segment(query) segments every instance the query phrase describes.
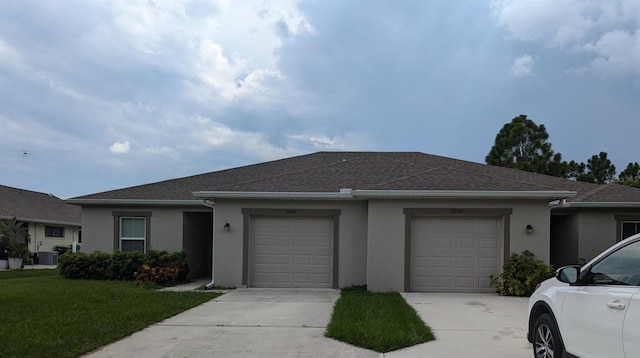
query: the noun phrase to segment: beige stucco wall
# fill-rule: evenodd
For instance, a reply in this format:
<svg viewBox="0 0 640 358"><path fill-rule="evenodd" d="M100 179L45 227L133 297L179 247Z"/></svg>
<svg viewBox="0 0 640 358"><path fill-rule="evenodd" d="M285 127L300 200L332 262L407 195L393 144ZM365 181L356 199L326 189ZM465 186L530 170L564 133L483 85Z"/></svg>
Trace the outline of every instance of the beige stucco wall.
<svg viewBox="0 0 640 358"><path fill-rule="evenodd" d="M405 254L405 208L442 209L512 209L512 213L509 218L509 253L520 252L526 249L533 252L538 259L549 262L549 211L548 202L543 200L520 200L516 201L502 200L487 201L473 200L431 200L427 201L411 200L369 200L368 238L367 247L368 254L367 275L367 284L369 289L373 291L404 291L405 272L404 263L406 259ZM534 230L532 234L526 234L526 228L528 224L533 226Z"/></svg>
<svg viewBox="0 0 640 358"><path fill-rule="evenodd" d="M635 216L640 216L640 210L635 211L627 210L618 210L610 208L600 208L598 209L581 209L577 215L578 219L578 257L588 261L604 250L616 243L620 238L617 237L618 233L618 223L616 220L616 215Z"/></svg>
<svg viewBox="0 0 640 358"><path fill-rule="evenodd" d="M242 208L259 209L338 209L342 211L339 217L339 242L338 283L339 287L346 287L354 285L361 285L366 283L366 263L367 247L366 243L367 217L367 207L366 202L358 201L335 201L331 202L317 201L272 201L260 200L248 201L216 200L215 219L215 280L216 285L233 287L242 284L243 256L243 229L244 217L242 213ZM223 231L224 223L229 223L231 227L230 231Z"/></svg>
<svg viewBox="0 0 640 358"><path fill-rule="evenodd" d="M511 253L528 249L544 262L549 262L549 230L550 220L548 203L544 200L382 200L358 201L225 200L217 200L215 212L215 284L222 286L234 286L242 284L243 258L243 234L244 216L241 209L339 209L339 241L338 284L340 288L366 283L371 291L404 291L405 236L405 208L446 209L510 209L508 232L505 236L509 237L507 256ZM183 211L210 210L202 206L192 207L83 207L83 235L82 252L100 251L113 252L114 211L151 212L151 248L173 251L182 249ZM534 232L528 235L525 228L528 224L533 226ZM224 223L230 223L231 231L223 231Z"/></svg>
<svg viewBox="0 0 640 358"><path fill-rule="evenodd" d="M176 251L182 249L183 241L183 212L197 210L204 211L211 210L201 206L177 207L126 207L83 207L82 218L83 222L81 251L86 252L100 251L107 252L114 252L114 211L123 212L152 212L150 224L150 248L159 250Z"/></svg>
<svg viewBox="0 0 640 358"><path fill-rule="evenodd" d="M33 253L44 251L55 251L55 247L58 245L71 245L73 241L78 239L79 226L75 226L56 224L49 224L30 222L28 227L31 240L29 244L29 250ZM45 237L45 226L49 226L64 227L64 238Z"/></svg>

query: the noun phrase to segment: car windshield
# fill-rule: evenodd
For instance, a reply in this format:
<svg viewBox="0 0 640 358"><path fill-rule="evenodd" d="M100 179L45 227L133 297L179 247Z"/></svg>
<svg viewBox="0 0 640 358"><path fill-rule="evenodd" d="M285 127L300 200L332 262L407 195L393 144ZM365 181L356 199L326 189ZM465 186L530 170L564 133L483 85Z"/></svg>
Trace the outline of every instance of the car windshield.
<svg viewBox="0 0 640 358"><path fill-rule="evenodd" d="M632 285L636 286L640 285L640 242L634 242L619 249L606 257L592 267L588 276L590 284L619 285Z"/></svg>

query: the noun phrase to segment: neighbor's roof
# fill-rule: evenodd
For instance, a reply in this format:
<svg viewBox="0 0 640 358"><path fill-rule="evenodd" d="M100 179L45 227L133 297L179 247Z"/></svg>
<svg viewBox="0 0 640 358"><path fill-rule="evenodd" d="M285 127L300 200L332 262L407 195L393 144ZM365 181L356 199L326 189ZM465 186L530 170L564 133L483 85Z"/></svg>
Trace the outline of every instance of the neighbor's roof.
<svg viewBox="0 0 640 358"><path fill-rule="evenodd" d="M66 203L62 200L52 195L0 185L0 218L7 219L15 217L19 220L23 221L70 225L77 226L81 226L81 208Z"/></svg>
<svg viewBox="0 0 640 358"><path fill-rule="evenodd" d="M337 193L346 188L356 191L368 191L497 192L541 192L573 193L567 196L567 202L611 202L640 203L640 190L616 185L600 185L575 181L517 170L465 161L417 152L319 152L310 154L235 168L77 197L68 201L72 203L81 204L127 200L139 202L194 202L194 192L227 193Z"/></svg>

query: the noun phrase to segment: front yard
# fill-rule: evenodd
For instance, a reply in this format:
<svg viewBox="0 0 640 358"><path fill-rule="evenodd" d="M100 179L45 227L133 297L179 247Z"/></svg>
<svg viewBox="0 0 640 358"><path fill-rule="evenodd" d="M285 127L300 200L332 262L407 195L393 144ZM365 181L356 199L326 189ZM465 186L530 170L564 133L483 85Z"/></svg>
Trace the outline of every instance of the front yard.
<svg viewBox="0 0 640 358"><path fill-rule="evenodd" d="M137 287L130 281L107 281L71 280L60 277L58 270L19 270L0 272L0 355L4 357L75 357L131 334L145 327L217 297L217 293L187 292L159 292L155 290Z"/></svg>

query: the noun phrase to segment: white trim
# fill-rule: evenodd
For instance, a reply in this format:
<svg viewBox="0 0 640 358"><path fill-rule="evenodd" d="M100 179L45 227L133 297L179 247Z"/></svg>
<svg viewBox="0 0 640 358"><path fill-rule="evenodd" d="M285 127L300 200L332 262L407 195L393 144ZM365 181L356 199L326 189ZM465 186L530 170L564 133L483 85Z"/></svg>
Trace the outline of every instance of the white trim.
<svg viewBox="0 0 640 358"><path fill-rule="evenodd" d="M494 199L561 199L575 196L577 192L571 191L466 191L414 190L351 190L341 189L341 192L258 192L224 191L200 191L192 193L194 196L205 199L272 199L353 199L386 198L471 198Z"/></svg>
<svg viewBox="0 0 640 358"><path fill-rule="evenodd" d="M192 194L195 196L204 199L264 199L355 199L351 192L342 191L340 192L251 192L229 191L199 191Z"/></svg>
<svg viewBox="0 0 640 358"><path fill-rule="evenodd" d="M552 206L554 208L640 208L640 202L569 202L561 204Z"/></svg>
<svg viewBox="0 0 640 358"><path fill-rule="evenodd" d="M402 198L488 198L507 199L514 198L523 199L527 198L534 199L558 199L576 196L577 192L573 191L483 191L445 190L354 190L354 196L372 198L393 198L397 197Z"/></svg>

